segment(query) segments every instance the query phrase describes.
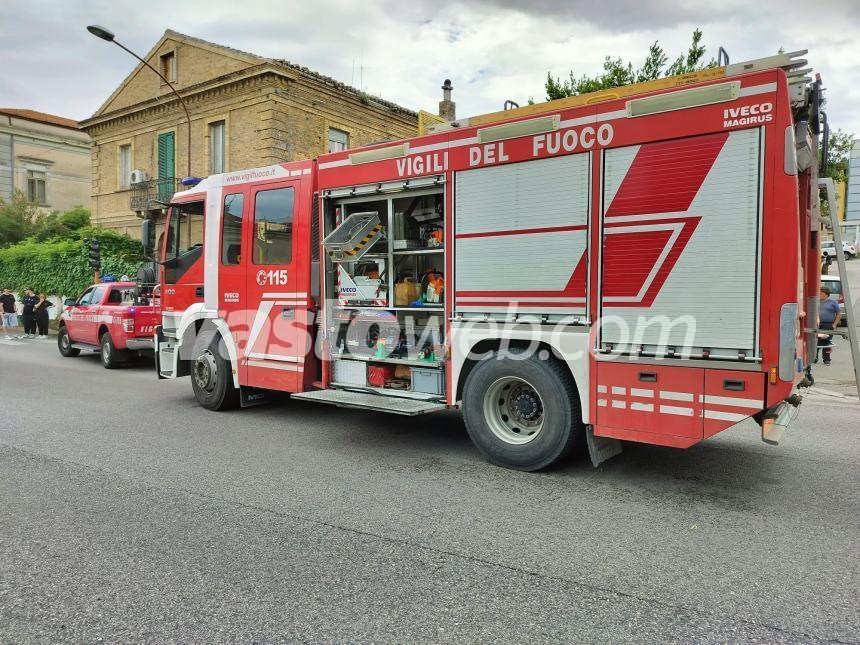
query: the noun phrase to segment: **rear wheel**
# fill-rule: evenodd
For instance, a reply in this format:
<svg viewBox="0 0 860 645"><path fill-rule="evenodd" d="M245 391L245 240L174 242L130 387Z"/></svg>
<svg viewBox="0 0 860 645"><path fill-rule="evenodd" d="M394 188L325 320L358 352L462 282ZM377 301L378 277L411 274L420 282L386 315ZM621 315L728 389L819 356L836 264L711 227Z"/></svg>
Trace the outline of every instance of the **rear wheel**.
<svg viewBox="0 0 860 645"><path fill-rule="evenodd" d="M80 350L76 348L72 347L72 342L66 327L64 326L59 328L58 335L58 347L60 354L64 357L75 357L80 354Z"/></svg>
<svg viewBox="0 0 860 645"><path fill-rule="evenodd" d="M100 345L101 349L100 353L103 366L107 369L114 369L127 359L127 352L123 350L118 350L113 344L110 332L105 331L100 338Z"/></svg>
<svg viewBox="0 0 860 645"><path fill-rule="evenodd" d="M226 353L226 347L220 335L214 332L204 332L198 336L194 349L191 367L191 379L195 395L201 406L209 410L218 411L232 409L239 405L239 390L233 385L232 367Z"/></svg>
<svg viewBox="0 0 860 645"><path fill-rule="evenodd" d="M584 443L584 428L573 381L566 369L553 359L541 360L536 356L515 358L495 356L478 364L470 373L464 388L463 399L463 413L469 435L480 451L491 461L501 466L528 471L540 470L561 459L576 447Z"/></svg>

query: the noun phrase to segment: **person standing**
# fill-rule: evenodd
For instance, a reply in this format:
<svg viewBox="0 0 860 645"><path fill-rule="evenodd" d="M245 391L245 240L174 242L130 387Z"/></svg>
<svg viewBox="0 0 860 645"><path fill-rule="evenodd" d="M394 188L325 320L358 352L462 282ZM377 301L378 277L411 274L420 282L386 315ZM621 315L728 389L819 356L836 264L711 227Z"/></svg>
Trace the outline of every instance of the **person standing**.
<svg viewBox="0 0 860 645"><path fill-rule="evenodd" d="M835 330L838 326L841 318L841 314L839 303L834 299L830 297L831 293L828 287L822 286L820 290L819 315L819 329ZM819 345L822 351L822 357L824 365L831 365L832 341L833 335L828 335L823 339L819 339Z"/></svg>
<svg viewBox="0 0 860 645"><path fill-rule="evenodd" d="M39 339L44 339L48 338L49 315L49 308L53 306L44 293L40 293L39 296L38 301L34 307L35 315L35 320L38 327Z"/></svg>
<svg viewBox="0 0 860 645"><path fill-rule="evenodd" d="M22 315L24 330L24 338L36 338L36 327L34 307L38 300L32 289L26 289L24 297L22 299Z"/></svg>
<svg viewBox="0 0 860 645"><path fill-rule="evenodd" d="M0 317L5 338L7 340L11 339L18 325L17 318L16 300L10 289L5 288L0 296Z"/></svg>

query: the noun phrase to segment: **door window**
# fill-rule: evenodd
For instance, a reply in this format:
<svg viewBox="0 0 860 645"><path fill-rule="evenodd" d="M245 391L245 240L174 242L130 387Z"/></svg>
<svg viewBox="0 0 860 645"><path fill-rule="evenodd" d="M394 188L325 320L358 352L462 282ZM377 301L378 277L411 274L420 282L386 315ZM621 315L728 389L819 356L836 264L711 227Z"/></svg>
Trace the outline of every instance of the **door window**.
<svg viewBox="0 0 860 645"><path fill-rule="evenodd" d="M89 305L91 301L93 294L93 287L85 291L80 297L77 302L77 305Z"/></svg>
<svg viewBox="0 0 860 645"><path fill-rule="evenodd" d="M92 292L90 304L95 305L100 304L105 291L105 287L96 287Z"/></svg>
<svg viewBox="0 0 860 645"><path fill-rule="evenodd" d="M239 265L241 260L242 225L244 196L239 193L225 196L224 201L222 222L221 261L223 265Z"/></svg>
<svg viewBox="0 0 860 645"><path fill-rule="evenodd" d="M254 264L270 265L277 264L290 264L292 257L292 237L294 202L294 190L291 186L258 192L255 199L253 260Z"/></svg>

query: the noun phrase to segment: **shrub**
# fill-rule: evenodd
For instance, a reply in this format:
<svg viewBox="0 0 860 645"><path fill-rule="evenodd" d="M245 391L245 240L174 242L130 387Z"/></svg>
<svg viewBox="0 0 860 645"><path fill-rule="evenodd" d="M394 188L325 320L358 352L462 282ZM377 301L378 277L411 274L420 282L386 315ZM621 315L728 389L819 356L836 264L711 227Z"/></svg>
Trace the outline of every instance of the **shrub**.
<svg viewBox="0 0 860 645"><path fill-rule="evenodd" d="M75 296L92 283L93 271L89 264L84 238L99 239L102 264L102 274L112 274L119 278L123 273L133 277L144 260L140 242L111 230L95 227L83 226L67 237L42 240L33 237L8 247L0 249L0 288L8 287L20 293L26 288L56 296Z"/></svg>

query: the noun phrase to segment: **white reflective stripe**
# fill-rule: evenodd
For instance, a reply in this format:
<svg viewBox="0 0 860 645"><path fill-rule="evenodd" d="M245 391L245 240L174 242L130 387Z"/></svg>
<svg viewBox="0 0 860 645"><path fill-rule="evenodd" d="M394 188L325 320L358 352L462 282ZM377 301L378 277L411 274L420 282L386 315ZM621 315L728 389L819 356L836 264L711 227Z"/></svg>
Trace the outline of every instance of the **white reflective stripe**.
<svg viewBox="0 0 860 645"><path fill-rule="evenodd" d="M630 405L630 410L636 410L649 412L653 412L654 408L653 404L647 403L632 402Z"/></svg>
<svg viewBox="0 0 860 645"><path fill-rule="evenodd" d="M611 390L612 394L621 395L625 395L626 393L626 388L614 386L612 386Z"/></svg>
<svg viewBox="0 0 860 645"><path fill-rule="evenodd" d="M597 392L600 393L607 393L608 390L606 385L597 385Z"/></svg>
<svg viewBox="0 0 860 645"><path fill-rule="evenodd" d="M275 299L282 298L286 299L307 298L307 292L272 292L270 293L263 293L262 296L263 299Z"/></svg>
<svg viewBox="0 0 860 645"><path fill-rule="evenodd" d="M706 404L713 404L756 409L763 409L764 402L761 400L720 396L704 395L699 398Z"/></svg>
<svg viewBox="0 0 860 645"><path fill-rule="evenodd" d="M597 401L597 405L600 407L606 407L607 405L607 400L605 399L598 399Z"/></svg>
<svg viewBox="0 0 860 645"><path fill-rule="evenodd" d="M311 172L310 168L306 168L302 170L302 174L305 175L309 175Z"/></svg>
<svg viewBox="0 0 860 645"><path fill-rule="evenodd" d="M302 371L304 366L300 365L283 363L272 363L261 361L248 360L246 364L250 367L257 367L269 369L273 369L287 371Z"/></svg>
<svg viewBox="0 0 860 645"><path fill-rule="evenodd" d="M268 320L269 314L274 305L274 301L268 300L261 301L259 309L258 309L250 331L245 349L245 357L249 356L254 345L264 325Z"/></svg>
<svg viewBox="0 0 860 645"><path fill-rule="evenodd" d="M547 297L543 298L537 297L523 297L512 295L507 297L492 296L482 297L477 296L457 297L457 303L489 302L496 303L530 303L534 302L541 303L585 303L585 298L572 297L566 298Z"/></svg>
<svg viewBox="0 0 860 645"><path fill-rule="evenodd" d="M776 92L777 87L777 83L767 83L767 84L745 87L740 88L739 97L743 97L766 93Z"/></svg>
<svg viewBox="0 0 860 645"><path fill-rule="evenodd" d="M694 400L694 395L691 393L680 392L670 391L660 391L659 395L661 399L666 399L671 400L693 402Z"/></svg>
<svg viewBox="0 0 860 645"><path fill-rule="evenodd" d="M659 405L659 412L661 413L670 414L684 416L693 416L693 408L671 406L663 405Z"/></svg>
<svg viewBox="0 0 860 645"><path fill-rule="evenodd" d="M273 303L276 305L286 305L291 306L306 305L308 301L304 300L278 300Z"/></svg>
<svg viewBox="0 0 860 645"><path fill-rule="evenodd" d="M330 168L338 167L346 165L350 165L350 161L348 157L347 158L339 160L328 162L320 163L318 167L322 170Z"/></svg>
<svg viewBox="0 0 860 645"><path fill-rule="evenodd" d="M612 400L611 404L613 408L624 409L626 408L626 402L621 400Z"/></svg>
<svg viewBox="0 0 860 645"><path fill-rule="evenodd" d="M250 359L261 359L297 363L304 363L304 357L299 357L276 354L272 354L254 352L245 354Z"/></svg>
<svg viewBox="0 0 860 645"><path fill-rule="evenodd" d="M631 388L630 391L630 395L632 396L649 398L654 396L654 390L649 389L645 389Z"/></svg>
<svg viewBox="0 0 860 645"><path fill-rule="evenodd" d="M713 419L737 422L749 417L748 415L714 410L704 410L704 417L708 419Z"/></svg>

